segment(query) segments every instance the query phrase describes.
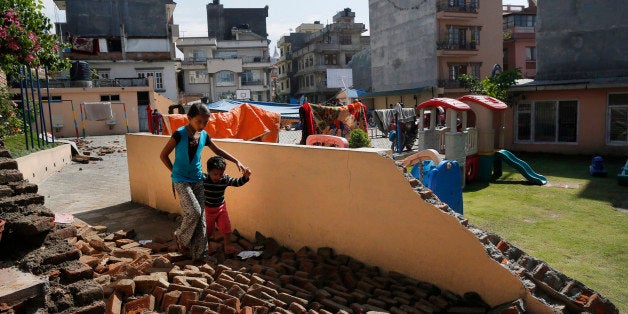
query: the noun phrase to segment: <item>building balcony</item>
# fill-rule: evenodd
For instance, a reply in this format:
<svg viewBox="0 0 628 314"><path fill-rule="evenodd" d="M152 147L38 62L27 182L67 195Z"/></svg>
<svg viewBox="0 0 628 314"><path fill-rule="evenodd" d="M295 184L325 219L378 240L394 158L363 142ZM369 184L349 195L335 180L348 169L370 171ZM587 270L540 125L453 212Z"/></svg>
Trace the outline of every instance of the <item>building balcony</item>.
<svg viewBox="0 0 628 314"><path fill-rule="evenodd" d="M132 60L155 61L159 60L161 61L174 60L169 52L127 52L125 57L121 52L101 52L94 54L90 54L74 52L64 52L63 56L71 60L113 60L117 61L122 60Z"/></svg>
<svg viewBox="0 0 628 314"><path fill-rule="evenodd" d="M455 42L451 43L446 41L438 41L436 46L437 46L437 57L450 56L475 56L479 54L478 47L475 43L465 43Z"/></svg>

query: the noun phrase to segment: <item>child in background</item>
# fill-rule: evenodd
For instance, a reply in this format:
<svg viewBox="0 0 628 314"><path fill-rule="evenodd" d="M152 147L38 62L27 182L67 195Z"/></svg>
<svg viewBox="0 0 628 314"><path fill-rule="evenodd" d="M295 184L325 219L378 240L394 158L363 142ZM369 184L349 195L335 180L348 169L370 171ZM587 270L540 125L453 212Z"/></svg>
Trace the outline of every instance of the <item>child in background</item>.
<svg viewBox="0 0 628 314"><path fill-rule="evenodd" d="M193 261L201 261L208 255L207 239L203 204L205 203L203 189L203 176L201 158L201 152L205 146L209 147L215 154L223 157L236 164L242 173L250 173L247 168L231 155L215 145L208 133L204 130L210 118L210 111L204 104L193 104L188 111L188 125L178 128L163 148L160 158L164 164L171 172L171 177L173 184L173 188L177 193L182 208L183 218L180 226L173 234L180 251L187 251ZM174 163L170 159L170 153L175 150Z"/></svg>
<svg viewBox="0 0 628 314"><path fill-rule="evenodd" d="M225 191L228 186L238 187L243 185L248 182L251 172L247 169L242 172L243 176L239 178L233 178L225 174L226 164L225 159L219 156L215 156L208 159L207 164L207 169L208 173L204 175L205 207L205 215L208 239L210 239L217 224L219 231L224 236L224 250L225 254L232 254L236 252L235 248L229 245L230 235L232 231L225 201ZM208 240L209 248L209 252L214 252Z"/></svg>

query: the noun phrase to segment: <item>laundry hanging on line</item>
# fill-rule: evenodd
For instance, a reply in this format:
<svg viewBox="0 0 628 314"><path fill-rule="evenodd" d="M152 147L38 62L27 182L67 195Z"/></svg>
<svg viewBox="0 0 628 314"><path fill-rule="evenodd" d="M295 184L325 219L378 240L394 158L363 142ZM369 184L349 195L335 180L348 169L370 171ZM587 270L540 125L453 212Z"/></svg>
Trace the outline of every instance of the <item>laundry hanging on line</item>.
<svg viewBox="0 0 628 314"><path fill-rule="evenodd" d="M86 120L98 121L109 120L113 120L113 114L111 104L110 102L84 102L83 105L85 112Z"/></svg>

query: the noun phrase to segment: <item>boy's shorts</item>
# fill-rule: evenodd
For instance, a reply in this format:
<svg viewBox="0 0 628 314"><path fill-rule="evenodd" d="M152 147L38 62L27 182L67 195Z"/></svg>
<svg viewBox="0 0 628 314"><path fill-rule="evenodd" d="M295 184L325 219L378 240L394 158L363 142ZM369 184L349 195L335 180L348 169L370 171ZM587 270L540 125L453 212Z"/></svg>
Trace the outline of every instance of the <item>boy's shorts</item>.
<svg viewBox="0 0 628 314"><path fill-rule="evenodd" d="M216 225L217 225L220 233L223 234L227 234L232 232L231 226L228 214L227 212L226 203L224 203L217 207L212 207L204 206L207 231L207 236L210 237L213 233Z"/></svg>

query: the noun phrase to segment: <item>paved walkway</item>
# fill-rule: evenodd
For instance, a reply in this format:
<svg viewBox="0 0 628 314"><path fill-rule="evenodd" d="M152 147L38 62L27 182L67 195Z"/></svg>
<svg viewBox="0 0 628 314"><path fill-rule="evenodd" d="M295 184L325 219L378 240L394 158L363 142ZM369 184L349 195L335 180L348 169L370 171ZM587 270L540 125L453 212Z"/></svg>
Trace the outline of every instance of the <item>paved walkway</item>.
<svg viewBox="0 0 628 314"><path fill-rule="evenodd" d="M55 213L67 213L91 225L106 225L110 232L134 229L138 240L151 239L155 236L160 235L168 238L176 226L176 222L169 218L167 214L149 207L131 202L128 174L127 155L125 151L118 152L126 147L124 135L92 137L86 138L89 147L96 147L92 152L92 156L98 152L98 147L107 147L115 149L115 153L99 156L103 161L91 161L87 164L72 162L39 184L39 194L45 196L45 205Z"/></svg>

